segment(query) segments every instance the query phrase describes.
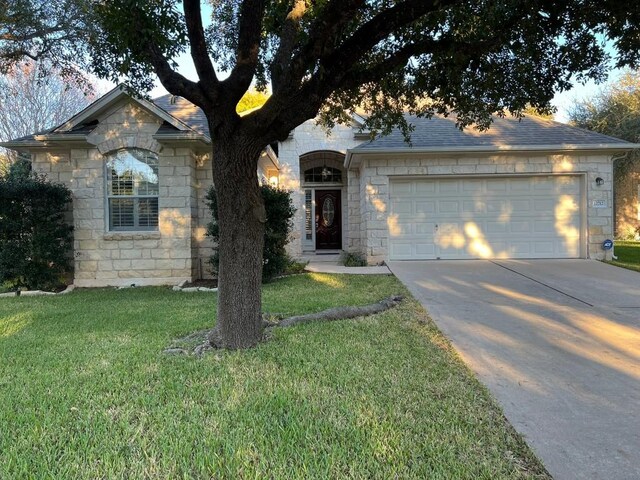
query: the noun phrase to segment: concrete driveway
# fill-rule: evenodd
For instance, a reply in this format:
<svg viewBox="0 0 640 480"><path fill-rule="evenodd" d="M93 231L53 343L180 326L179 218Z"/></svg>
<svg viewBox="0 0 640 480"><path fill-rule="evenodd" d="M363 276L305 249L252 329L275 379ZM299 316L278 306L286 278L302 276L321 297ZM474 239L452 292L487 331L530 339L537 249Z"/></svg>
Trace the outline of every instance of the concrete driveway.
<svg viewBox="0 0 640 480"><path fill-rule="evenodd" d="M450 338L456 349L498 400L511 424L522 433L556 479L640 479L640 273L589 260L548 260L512 261L436 261L390 262L391 270L423 304L442 331Z"/></svg>

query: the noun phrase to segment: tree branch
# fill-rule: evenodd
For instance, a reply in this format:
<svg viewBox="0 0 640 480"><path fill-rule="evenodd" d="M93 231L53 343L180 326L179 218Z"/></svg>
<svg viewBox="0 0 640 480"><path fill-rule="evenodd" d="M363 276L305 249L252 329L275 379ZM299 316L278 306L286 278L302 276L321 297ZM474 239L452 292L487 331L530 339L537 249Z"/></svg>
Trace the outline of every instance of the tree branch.
<svg viewBox="0 0 640 480"><path fill-rule="evenodd" d="M448 52L455 52L460 55L465 55L470 60L480 55L485 54L495 47L499 47L502 43L494 38L494 40L470 42L459 42L448 39L437 40L427 39L421 41L406 45L381 61L370 67L360 70L351 71L345 77L344 81L340 82L340 88L349 89L373 81L382 77L386 73L394 71L405 66L412 57L424 54L432 54Z"/></svg>
<svg viewBox="0 0 640 480"><path fill-rule="evenodd" d="M282 76L287 74L290 59L295 45L296 37L299 31L300 22L307 9L306 0L295 0L293 7L286 18L280 34L280 43L271 65L271 72L272 90L278 90L282 80Z"/></svg>
<svg viewBox="0 0 640 480"><path fill-rule="evenodd" d="M340 36L345 25L352 20L364 3L364 0L332 0L324 7L324 12L319 15L309 30L309 41L294 58L290 59L290 65L287 83L294 84L300 82L311 65L329 48L334 48ZM278 91L274 87L274 94Z"/></svg>
<svg viewBox="0 0 640 480"><path fill-rule="evenodd" d="M263 21L266 5L265 0L243 0L240 9L238 44L236 55L236 63L229 77L223 82L224 88L224 95L233 104L233 108L250 86L256 72L259 56Z"/></svg>
<svg viewBox="0 0 640 480"><path fill-rule="evenodd" d="M345 71L358 62L360 58L392 33L403 27L411 24L428 14L459 3L461 0L407 0L381 12L363 25L350 37L337 48L320 57L320 62L323 68L318 69L320 75L341 71Z"/></svg>
<svg viewBox="0 0 640 480"><path fill-rule="evenodd" d="M152 44L148 44L146 50L149 59L161 83L168 91L174 95L181 96L203 109L209 110L211 106L210 100L203 92L200 84L194 82L189 80L179 73L173 70L169 62L158 48Z"/></svg>
<svg viewBox="0 0 640 480"><path fill-rule="evenodd" d="M218 93L218 86L219 82L214 68L208 53L206 41L202 22L200 0L184 0L185 19L190 46L190 51L200 82L208 96L215 102L215 98Z"/></svg>

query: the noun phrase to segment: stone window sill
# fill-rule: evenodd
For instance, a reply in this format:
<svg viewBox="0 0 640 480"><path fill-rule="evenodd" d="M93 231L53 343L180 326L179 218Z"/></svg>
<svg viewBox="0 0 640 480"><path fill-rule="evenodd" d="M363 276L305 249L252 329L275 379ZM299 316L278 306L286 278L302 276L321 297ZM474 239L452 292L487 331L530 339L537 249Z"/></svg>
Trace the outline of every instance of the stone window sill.
<svg viewBox="0 0 640 480"><path fill-rule="evenodd" d="M161 239L161 234L158 232L111 232L103 235L103 240L108 241L135 240L152 240Z"/></svg>

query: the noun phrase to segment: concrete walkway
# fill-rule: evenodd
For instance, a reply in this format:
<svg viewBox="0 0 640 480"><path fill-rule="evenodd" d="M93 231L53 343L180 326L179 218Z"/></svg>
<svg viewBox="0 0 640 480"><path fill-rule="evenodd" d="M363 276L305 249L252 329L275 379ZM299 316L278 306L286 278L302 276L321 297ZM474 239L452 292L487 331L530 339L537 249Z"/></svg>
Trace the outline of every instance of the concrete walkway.
<svg viewBox="0 0 640 480"><path fill-rule="evenodd" d="M594 261L580 260L535 261L458 261L392 262L389 267L423 304L463 358L498 400L511 424L522 433L556 480L575 479L631 480L640 478L640 274Z"/></svg>
<svg viewBox="0 0 640 480"><path fill-rule="evenodd" d="M392 273L387 266L348 267L346 267L335 262L310 262L305 268L306 271L317 273L344 274L371 275L389 275Z"/></svg>

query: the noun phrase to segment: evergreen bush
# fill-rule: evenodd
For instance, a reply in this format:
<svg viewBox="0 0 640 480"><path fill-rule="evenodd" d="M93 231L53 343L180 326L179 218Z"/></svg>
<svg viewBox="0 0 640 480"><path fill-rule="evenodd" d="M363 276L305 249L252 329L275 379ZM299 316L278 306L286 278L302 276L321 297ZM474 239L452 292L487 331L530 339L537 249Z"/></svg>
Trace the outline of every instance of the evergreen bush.
<svg viewBox="0 0 640 480"><path fill-rule="evenodd" d="M61 285L64 275L68 271L72 244L72 228L65 220L65 213L71 200L71 191L65 186L52 183L43 176L31 172L29 161L19 160L10 167L8 174L0 178L0 284L9 285L16 290L21 288L49 290Z"/></svg>
<svg viewBox="0 0 640 480"><path fill-rule="evenodd" d="M293 227L293 217L295 213L291 198L290 192L268 185L261 185L261 191L266 211L262 280L267 281L285 272L291 261L285 249L288 240ZM214 187L211 187L207 194L208 205L212 213L213 221L208 224L207 235L212 237L216 246L219 242L219 233L217 199ZM210 260L214 273L218 271L219 253L215 247L214 252Z"/></svg>

